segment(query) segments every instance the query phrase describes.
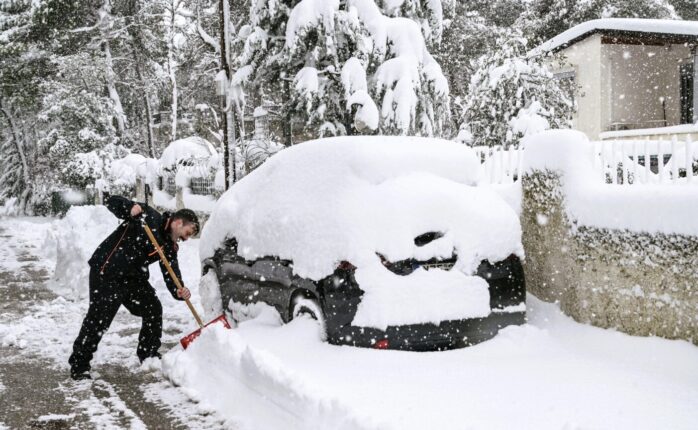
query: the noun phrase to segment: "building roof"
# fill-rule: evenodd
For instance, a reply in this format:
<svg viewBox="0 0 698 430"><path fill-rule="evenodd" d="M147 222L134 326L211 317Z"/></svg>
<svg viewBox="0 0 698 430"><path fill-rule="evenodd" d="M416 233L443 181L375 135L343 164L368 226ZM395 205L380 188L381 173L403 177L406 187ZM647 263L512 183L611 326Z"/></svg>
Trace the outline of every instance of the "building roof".
<svg viewBox="0 0 698 430"><path fill-rule="evenodd" d="M613 34L632 36L671 36L664 39L676 40L675 44L687 41L698 41L698 21L670 20L626 18L607 18L588 21L575 26L545 42L530 51L529 55L533 56L546 52L556 51L567 47L596 33Z"/></svg>

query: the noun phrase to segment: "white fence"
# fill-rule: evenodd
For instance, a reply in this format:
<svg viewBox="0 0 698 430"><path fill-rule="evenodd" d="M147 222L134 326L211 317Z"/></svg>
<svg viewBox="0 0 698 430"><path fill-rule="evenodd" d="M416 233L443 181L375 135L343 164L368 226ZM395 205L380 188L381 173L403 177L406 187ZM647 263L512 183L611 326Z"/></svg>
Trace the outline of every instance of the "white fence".
<svg viewBox="0 0 698 430"><path fill-rule="evenodd" d="M484 184L510 184L522 177L522 158L523 150L520 148L513 148L505 149L501 146L492 147L480 146L473 148L482 165L482 171L479 183Z"/></svg>
<svg viewBox="0 0 698 430"><path fill-rule="evenodd" d="M679 140L675 137L670 140L619 140L594 142L594 164L603 181L609 184L621 185L644 184L691 184L698 185L698 142L693 142L689 136ZM501 145L494 147L472 147L482 165L482 172L479 180L479 184L509 184L519 180L522 175L523 148L504 149Z"/></svg>
<svg viewBox="0 0 698 430"><path fill-rule="evenodd" d="M698 142L692 142L690 136L681 141L675 137L670 140L623 140L594 142L594 154L595 166L606 183L622 185L643 184L698 184Z"/></svg>

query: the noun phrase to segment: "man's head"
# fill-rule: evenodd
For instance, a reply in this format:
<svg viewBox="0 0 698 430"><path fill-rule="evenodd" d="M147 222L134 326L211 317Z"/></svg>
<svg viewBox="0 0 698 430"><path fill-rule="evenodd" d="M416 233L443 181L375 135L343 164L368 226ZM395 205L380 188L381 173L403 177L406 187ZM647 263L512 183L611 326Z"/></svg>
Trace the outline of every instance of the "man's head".
<svg viewBox="0 0 698 430"><path fill-rule="evenodd" d="M192 210L186 209L181 209L173 214L170 221L170 228L173 240L180 240L185 241L199 232L199 223L197 215Z"/></svg>

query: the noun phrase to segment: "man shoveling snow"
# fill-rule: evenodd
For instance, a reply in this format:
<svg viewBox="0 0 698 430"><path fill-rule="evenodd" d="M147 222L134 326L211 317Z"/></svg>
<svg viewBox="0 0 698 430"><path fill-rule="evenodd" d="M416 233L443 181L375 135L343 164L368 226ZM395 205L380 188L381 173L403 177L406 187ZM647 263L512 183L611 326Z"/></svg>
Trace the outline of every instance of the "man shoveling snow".
<svg viewBox="0 0 698 430"><path fill-rule="evenodd" d="M73 352L69 359L72 379L90 379L90 362L103 335L109 327L122 303L132 314L142 318L137 354L141 362L152 357L160 358L158 351L161 344L162 326L162 306L148 280L149 276L148 265L160 260L160 265L167 288L176 300L190 299L191 293L186 287L178 288L159 256L157 251L147 236L139 218L143 217L169 261L174 274L181 279L177 258L178 240L185 241L199 230L198 218L192 210L182 209L172 214L166 212L162 214L151 208L118 196L112 196L106 200L106 207L124 222L99 245L90 259L89 294L89 308L73 347Z"/></svg>

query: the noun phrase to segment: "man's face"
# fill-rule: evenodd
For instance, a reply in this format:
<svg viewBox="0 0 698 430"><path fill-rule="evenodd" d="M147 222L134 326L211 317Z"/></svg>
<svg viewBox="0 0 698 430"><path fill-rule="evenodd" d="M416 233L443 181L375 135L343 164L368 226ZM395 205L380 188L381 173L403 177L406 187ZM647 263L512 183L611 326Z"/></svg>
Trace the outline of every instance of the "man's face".
<svg viewBox="0 0 698 430"><path fill-rule="evenodd" d="M182 219L178 219L172 222L172 229L173 235L175 240L180 240L185 241L195 234L196 230L195 224L189 223L185 223Z"/></svg>

